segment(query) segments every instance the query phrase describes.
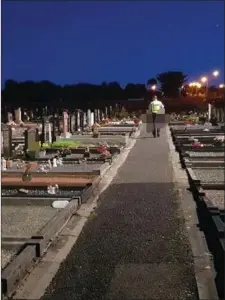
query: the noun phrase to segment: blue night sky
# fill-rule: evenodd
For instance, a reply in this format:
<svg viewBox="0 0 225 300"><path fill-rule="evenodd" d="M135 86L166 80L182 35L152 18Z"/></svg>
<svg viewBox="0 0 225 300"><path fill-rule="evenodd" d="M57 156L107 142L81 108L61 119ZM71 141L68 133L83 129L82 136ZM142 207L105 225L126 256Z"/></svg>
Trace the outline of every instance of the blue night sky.
<svg viewBox="0 0 225 300"><path fill-rule="evenodd" d="M223 83L224 65L224 5L223 1L163 2L143 2L139 1L115 2L68 2L64 1L40 2L2 2L2 84L6 79L25 80L48 80L60 84L68 84L80 82L99 83L103 81L117 81L123 85L129 82L138 83L144 83L150 78L161 72L172 70L178 70L189 74L191 80L197 79L204 74L209 74L213 70L218 68L221 72L221 78L217 81Z"/></svg>

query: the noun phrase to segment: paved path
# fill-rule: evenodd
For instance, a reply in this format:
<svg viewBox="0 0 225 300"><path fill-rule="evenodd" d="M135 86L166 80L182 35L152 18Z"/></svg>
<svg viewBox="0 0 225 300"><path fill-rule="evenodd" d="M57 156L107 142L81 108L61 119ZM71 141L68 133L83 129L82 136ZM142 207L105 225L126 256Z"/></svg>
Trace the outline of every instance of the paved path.
<svg viewBox="0 0 225 300"><path fill-rule="evenodd" d="M157 139L141 136L110 186L100 197L100 204L96 211L96 215L87 222L78 241L67 258L62 264L56 276L44 295L43 300L60 300L64 299L73 300L148 300L153 299L196 300L197 296L191 254L187 238L183 232L183 220L178 211L178 200L172 182L172 168L168 161L169 148L166 139L166 133L162 132L161 137Z"/></svg>

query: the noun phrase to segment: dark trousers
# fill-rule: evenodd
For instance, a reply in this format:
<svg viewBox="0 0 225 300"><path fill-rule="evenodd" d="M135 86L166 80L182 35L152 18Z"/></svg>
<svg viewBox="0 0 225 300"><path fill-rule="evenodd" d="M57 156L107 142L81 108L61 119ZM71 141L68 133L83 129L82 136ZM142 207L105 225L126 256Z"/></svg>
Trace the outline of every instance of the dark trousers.
<svg viewBox="0 0 225 300"><path fill-rule="evenodd" d="M158 117L157 119L157 114L156 113L152 113L153 127L153 131L152 132L154 136L155 136L160 133L160 129L157 125Z"/></svg>

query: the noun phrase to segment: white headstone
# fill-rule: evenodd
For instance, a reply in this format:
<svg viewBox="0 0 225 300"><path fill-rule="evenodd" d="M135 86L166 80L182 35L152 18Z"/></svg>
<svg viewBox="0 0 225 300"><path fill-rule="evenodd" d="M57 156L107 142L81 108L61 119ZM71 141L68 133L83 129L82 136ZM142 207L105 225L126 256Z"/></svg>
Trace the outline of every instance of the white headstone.
<svg viewBox="0 0 225 300"><path fill-rule="evenodd" d="M95 125L94 124L94 114L95 113L91 112L90 125L91 126Z"/></svg>
<svg viewBox="0 0 225 300"><path fill-rule="evenodd" d="M50 121L47 125L48 137L48 141L51 145L52 141L52 134Z"/></svg>
<svg viewBox="0 0 225 300"><path fill-rule="evenodd" d="M53 167L57 167L57 162L56 158L53 158Z"/></svg>
<svg viewBox="0 0 225 300"><path fill-rule="evenodd" d="M19 124L21 123L21 108L19 108L15 110L15 121L18 125Z"/></svg>
<svg viewBox="0 0 225 300"><path fill-rule="evenodd" d="M50 158L48 161L48 165L49 169L52 169L52 164Z"/></svg>
<svg viewBox="0 0 225 300"><path fill-rule="evenodd" d="M90 128L91 124L91 111L92 110L88 109L87 114L87 124Z"/></svg>
<svg viewBox="0 0 225 300"><path fill-rule="evenodd" d="M6 166L6 160L3 156L2 161L2 170L6 170L7 169Z"/></svg>
<svg viewBox="0 0 225 300"><path fill-rule="evenodd" d="M63 165L62 158L60 156L57 161L57 164L61 166Z"/></svg>

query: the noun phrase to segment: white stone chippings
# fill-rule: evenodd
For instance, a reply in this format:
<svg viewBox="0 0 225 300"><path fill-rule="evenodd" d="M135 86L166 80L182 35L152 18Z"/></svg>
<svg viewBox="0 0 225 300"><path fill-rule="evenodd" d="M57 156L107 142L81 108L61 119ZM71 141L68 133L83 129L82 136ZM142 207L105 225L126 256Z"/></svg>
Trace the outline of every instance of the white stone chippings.
<svg viewBox="0 0 225 300"><path fill-rule="evenodd" d="M6 267L9 262L14 258L17 252L17 250L11 249L10 250L2 248L1 251L1 267L2 269Z"/></svg>
<svg viewBox="0 0 225 300"><path fill-rule="evenodd" d="M49 220L53 218L58 211L49 206L34 206L36 205L28 206L19 206L7 205L2 207L2 236L25 237L29 237L33 235L45 225Z"/></svg>

